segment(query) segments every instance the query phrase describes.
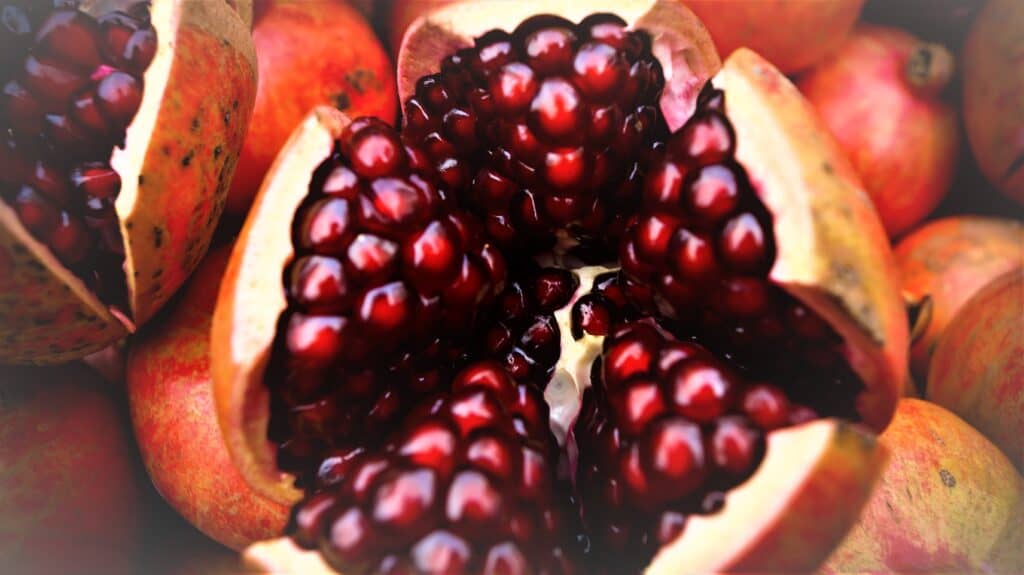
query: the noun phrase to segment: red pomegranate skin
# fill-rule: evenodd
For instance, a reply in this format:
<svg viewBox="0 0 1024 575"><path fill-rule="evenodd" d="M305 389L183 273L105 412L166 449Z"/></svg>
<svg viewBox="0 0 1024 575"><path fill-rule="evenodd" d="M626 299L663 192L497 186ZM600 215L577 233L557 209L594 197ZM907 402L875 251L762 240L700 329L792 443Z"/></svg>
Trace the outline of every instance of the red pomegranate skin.
<svg viewBox="0 0 1024 575"><path fill-rule="evenodd" d="M145 466L157 490L174 509L209 537L231 548L240 549L252 542L279 534L285 525L288 508L256 495L243 479L231 460L217 423L209 364L209 335L211 316L219 284L230 253L230 245L212 250L184 290L181 298L174 307L140 335L131 349L126 370L127 389L133 426Z"/></svg>
<svg viewBox="0 0 1024 575"><path fill-rule="evenodd" d="M935 91L915 88L907 69L908 62L922 43L912 35L896 28L863 25L856 28L839 50L801 78L797 86L814 106L853 164L874 204L890 237L897 237L910 230L936 208L948 191L954 175L960 139L956 110Z"/></svg>
<svg viewBox="0 0 1024 575"><path fill-rule="evenodd" d="M831 0L822 2L775 0L684 0L685 4L695 13L708 28L719 52L725 58L739 47L747 47L759 53L785 73L794 73L808 68L839 48L859 16L864 0Z"/></svg>
<svg viewBox="0 0 1024 575"><path fill-rule="evenodd" d="M225 209L230 216L241 217L248 210L268 168L291 132L314 106L325 104L336 107L350 116L376 116L390 123L394 122L398 108L397 93L392 63L374 32L361 13L344 0L323 0L314 2L258 1L253 35L260 77L251 125L243 146Z"/></svg>
<svg viewBox="0 0 1024 575"><path fill-rule="evenodd" d="M75 364L49 369L0 368L0 470L0 563L4 572L23 574L85 573L136 574L143 517L141 484L127 427L111 389L86 367Z"/></svg>

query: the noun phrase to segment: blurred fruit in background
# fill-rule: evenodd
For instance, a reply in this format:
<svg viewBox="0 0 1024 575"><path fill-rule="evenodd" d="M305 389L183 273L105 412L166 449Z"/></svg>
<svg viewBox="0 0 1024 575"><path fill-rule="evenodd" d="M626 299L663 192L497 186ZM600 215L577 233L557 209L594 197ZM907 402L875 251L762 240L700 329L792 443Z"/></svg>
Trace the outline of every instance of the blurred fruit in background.
<svg viewBox="0 0 1024 575"><path fill-rule="evenodd" d="M955 415L940 406L916 399L905 399L900 402L895 418L878 440L890 453L889 462L858 522L821 569L822 574L877 573L962 573L971 572L1016 573L1024 563L1024 524L1020 520L1024 511L1024 480L1002 453L981 434Z"/></svg>
<svg viewBox="0 0 1024 575"><path fill-rule="evenodd" d="M948 190L953 178L959 146L959 135L955 108L943 98L953 74L954 57L941 45L925 43L899 29L860 25L849 37L839 50L802 77L797 85L815 107L852 162L874 203L890 237L897 237L919 223L936 208Z"/></svg>
<svg viewBox="0 0 1024 575"><path fill-rule="evenodd" d="M156 319L154 325L139 335L131 349L127 367L127 386L131 417L142 458L156 488L172 507L199 529L215 540L231 548L240 549L253 542L279 534L287 518L288 508L257 496L243 480L230 458L216 418L209 364L209 336L211 316L218 289L230 251L230 245L212 249L169 312Z"/></svg>
<svg viewBox="0 0 1024 575"><path fill-rule="evenodd" d="M938 342L931 364L925 393L927 398L950 409L983 433L1004 451L1019 469L1024 470L1024 268L1017 268L997 278L972 296L953 319Z"/></svg>
<svg viewBox="0 0 1024 575"><path fill-rule="evenodd" d="M244 216L271 162L290 133L313 106L324 104L334 106L352 116L373 115L393 123L398 107L393 65L370 25L361 13L344 0L325 0L313 2L292 2L272 0L259 0L256 4L256 18L253 33L259 69L259 83L251 125L243 146L226 205L227 214L236 217Z"/></svg>
<svg viewBox="0 0 1024 575"><path fill-rule="evenodd" d="M923 332L915 339L911 352L911 371L921 386L927 381L928 365L940 337L949 323L969 298L992 279L1018 266L1024 266L1024 224L1012 219L970 216L954 216L928 222L903 238L895 247L895 253L900 270L904 292L911 302L920 302L927 297L930 301Z"/></svg>
<svg viewBox="0 0 1024 575"><path fill-rule="evenodd" d="M141 480L134 463L136 456L125 421L111 387L80 363L51 368L24 368L0 367L0 562L3 571L20 575L65 573L106 574L135 574L135 562L139 557L143 520Z"/></svg>
<svg viewBox="0 0 1024 575"><path fill-rule="evenodd" d="M791 74L811 67L838 49L856 22L865 0L832 0L825 2L774 0L684 0L684 4L695 12L708 28L723 59L738 47L747 47L759 53L785 73Z"/></svg>
<svg viewBox="0 0 1024 575"><path fill-rule="evenodd" d="M964 120L973 156L989 181L1007 196L1024 206L1024 73L1021 69L1024 62L1024 3L1017 0L990 0L975 20L965 44L963 56L964 80Z"/></svg>

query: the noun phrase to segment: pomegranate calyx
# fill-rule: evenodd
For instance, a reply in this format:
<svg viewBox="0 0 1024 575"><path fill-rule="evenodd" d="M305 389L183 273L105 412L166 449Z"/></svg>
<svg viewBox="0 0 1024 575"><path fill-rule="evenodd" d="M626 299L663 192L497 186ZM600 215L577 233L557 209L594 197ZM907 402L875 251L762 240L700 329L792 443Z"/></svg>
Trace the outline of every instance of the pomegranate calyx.
<svg viewBox="0 0 1024 575"><path fill-rule="evenodd" d="M923 43L914 50L908 58L905 69L907 81L919 93L924 96L935 96L944 90L949 84L955 72L955 59L948 49L939 44L931 43Z"/></svg>

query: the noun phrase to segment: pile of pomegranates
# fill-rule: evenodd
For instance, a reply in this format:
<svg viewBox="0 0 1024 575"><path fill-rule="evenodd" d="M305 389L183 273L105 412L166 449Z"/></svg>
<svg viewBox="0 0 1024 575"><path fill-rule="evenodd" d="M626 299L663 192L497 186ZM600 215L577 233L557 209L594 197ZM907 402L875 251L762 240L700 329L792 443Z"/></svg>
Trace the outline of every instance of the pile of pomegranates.
<svg viewBox="0 0 1024 575"><path fill-rule="evenodd" d="M1024 209L963 209L965 193L1015 195L1019 118L1008 70L1024 33L1009 30L1024 15L1011 0L990 0L979 10L943 2L929 21L957 22L965 41L940 45L944 33L913 27L868 0L837 1L822 11L782 0L721 5L712 0L448 0L374 3L195 0L0 0L0 365L0 413L0 452L11 457L9 537L0 552L25 572L232 572L329 574L594 574L750 572L1018 571L1024 569L1024 373L1019 360L1024 343ZM32 483L64 485L43 470L24 430L35 425L53 453L90 474L81 497L37 490ZM197 529L170 553L150 551L168 507ZM77 520L61 524L26 509L69 506ZM37 557L52 530L66 554ZM64 430L73 419L91 427L77 442ZM154 490L136 481L144 468Z"/></svg>

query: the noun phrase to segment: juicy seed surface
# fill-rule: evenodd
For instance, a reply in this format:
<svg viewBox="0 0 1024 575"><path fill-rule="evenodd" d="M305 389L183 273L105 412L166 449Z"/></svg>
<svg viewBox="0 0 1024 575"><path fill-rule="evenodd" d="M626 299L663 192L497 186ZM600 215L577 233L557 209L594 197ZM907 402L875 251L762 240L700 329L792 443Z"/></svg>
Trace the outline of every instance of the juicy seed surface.
<svg viewBox="0 0 1024 575"><path fill-rule="evenodd" d="M142 3L125 12L110 12L96 18L78 9L78 1L66 0L44 2L7 0L0 3L0 134L0 197L12 207L26 229L106 302L125 308L124 247L114 203L120 189L119 175L108 165L114 147L122 145L126 129L141 105L144 73L155 54L156 33L148 19L148 5Z"/></svg>
<svg viewBox="0 0 1024 575"><path fill-rule="evenodd" d="M469 209L480 216L489 235L502 245L533 253L548 249L575 252L589 259L606 261L614 257L615 244L629 215L647 161L656 154L666 129L656 106L665 80L645 32L627 30L624 22L611 15L593 15L576 24L560 18L539 15L524 22L511 33L493 31L479 38L474 47L461 50L444 61L440 73L420 79L415 93L405 104L404 137L422 145L445 181Z"/></svg>

